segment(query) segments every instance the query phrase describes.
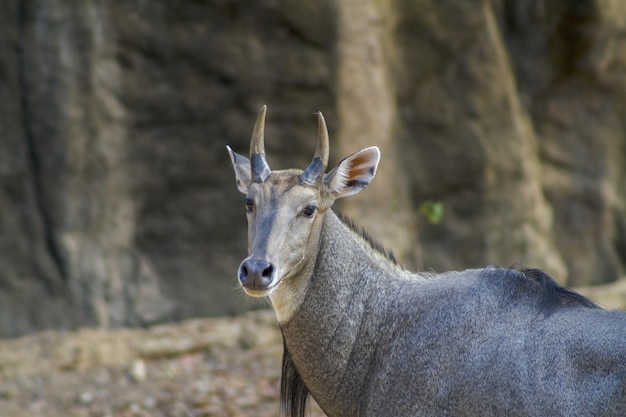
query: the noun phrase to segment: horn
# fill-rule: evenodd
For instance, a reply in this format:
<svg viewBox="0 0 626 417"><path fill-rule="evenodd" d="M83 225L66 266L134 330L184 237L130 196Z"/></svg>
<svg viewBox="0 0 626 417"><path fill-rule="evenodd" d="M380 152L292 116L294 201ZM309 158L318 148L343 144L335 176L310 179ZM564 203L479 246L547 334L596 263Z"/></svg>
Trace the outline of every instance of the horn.
<svg viewBox="0 0 626 417"><path fill-rule="evenodd" d="M318 114L318 133L316 150L314 158L318 156L321 160L322 164L326 167L328 163L329 153L329 138L328 129L325 120L321 111Z"/></svg>
<svg viewBox="0 0 626 417"><path fill-rule="evenodd" d="M252 177L252 182L264 182L271 173L271 170L265 158L264 137L265 118L267 107L265 104L261 109L256 120L253 131L250 147L250 158Z"/></svg>
<svg viewBox="0 0 626 417"><path fill-rule="evenodd" d="M329 153L329 136L327 126L324 118L321 112L318 112L318 133L316 149L314 157L310 165L306 168L301 177L304 182L320 182L322 177L325 172L328 163Z"/></svg>

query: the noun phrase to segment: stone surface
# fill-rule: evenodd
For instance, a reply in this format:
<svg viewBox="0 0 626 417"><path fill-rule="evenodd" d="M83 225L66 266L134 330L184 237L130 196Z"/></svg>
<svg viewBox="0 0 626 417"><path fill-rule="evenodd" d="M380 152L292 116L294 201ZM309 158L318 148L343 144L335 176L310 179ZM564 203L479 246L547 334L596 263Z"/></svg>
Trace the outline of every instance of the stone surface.
<svg viewBox="0 0 626 417"><path fill-rule="evenodd" d="M148 2L45 1L41 2L10 0L0 3L0 281L0 335L16 335L42 328L138 325L205 315L230 314L259 306L237 292L234 274L245 253L245 218L224 145L246 154L253 121L261 104L269 104L266 148L272 167L306 166L313 153L316 124L312 113L322 109L330 127L332 162L369 145L379 145L383 153L379 174L369 189L340 207L409 266L439 271L492 264L536 266L550 271L559 281L579 285L613 281L625 273L626 247L626 3L615 0L565 2L506 0L455 2L392 0L257 1L223 0ZM443 202L444 215L440 224L430 224L418 210L427 201Z"/></svg>
<svg viewBox="0 0 626 417"><path fill-rule="evenodd" d="M402 149L401 160L409 179L412 200L416 203L429 200L443 201L446 216L440 225L420 224L425 266L439 271L453 268L491 264L507 266L515 263L536 265L562 278L565 272L561 255L556 249L551 228L552 212L543 195L540 182L540 164L537 152L537 139L528 115L520 100L504 42L494 9L486 2L466 2L460 5L412 10L406 1L398 18L395 37L400 63L397 77L399 130L398 141Z"/></svg>
<svg viewBox="0 0 626 417"><path fill-rule="evenodd" d="M522 99L532 120L535 131L539 138L539 156L542 162L542 188L555 213L554 226L555 241L568 269L569 282L573 284L596 283L612 279L623 272L626 261L625 229L626 173L625 167L626 149L626 37L626 4L618 1L586 1L577 2L505 2L503 9L504 33L508 43L512 63Z"/></svg>

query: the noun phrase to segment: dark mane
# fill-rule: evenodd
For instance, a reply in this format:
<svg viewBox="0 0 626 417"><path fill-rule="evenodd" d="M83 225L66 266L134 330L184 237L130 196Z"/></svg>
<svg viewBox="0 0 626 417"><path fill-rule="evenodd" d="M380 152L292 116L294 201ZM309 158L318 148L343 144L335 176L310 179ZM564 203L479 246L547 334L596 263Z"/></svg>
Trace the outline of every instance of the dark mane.
<svg viewBox="0 0 626 417"><path fill-rule="evenodd" d="M544 314L549 316L555 310L561 307L569 305L575 305L590 308L599 308L592 300L576 292L561 286L551 277L546 273L538 269L530 268L515 268L511 270L522 274L525 278L530 280L539 284L541 297L540 304L540 309Z"/></svg>
<svg viewBox="0 0 626 417"><path fill-rule="evenodd" d="M349 228L359 235L369 244L372 249L381 254L393 263L397 265L398 263L395 257L391 251L389 251L381 244L372 239L372 237L363 229L357 225L349 218L336 211L334 212L340 220L343 223Z"/></svg>
<svg viewBox="0 0 626 417"><path fill-rule="evenodd" d="M307 401L309 392L308 389L301 378L290 355L283 337L283 342L284 348L283 352L280 391L281 414L290 417L304 417L305 415Z"/></svg>

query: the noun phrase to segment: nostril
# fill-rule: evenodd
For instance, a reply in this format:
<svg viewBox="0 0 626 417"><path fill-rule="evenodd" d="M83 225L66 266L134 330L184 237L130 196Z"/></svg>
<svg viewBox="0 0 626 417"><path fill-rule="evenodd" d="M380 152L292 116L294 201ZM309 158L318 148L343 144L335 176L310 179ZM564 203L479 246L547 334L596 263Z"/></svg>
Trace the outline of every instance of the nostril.
<svg viewBox="0 0 626 417"><path fill-rule="evenodd" d="M240 269L239 276L240 281L246 281L248 277L248 268L244 265L242 265Z"/></svg>
<svg viewBox="0 0 626 417"><path fill-rule="evenodd" d="M263 269L262 273L262 277L266 278L271 277L271 276L273 272L273 267L270 263L266 268Z"/></svg>

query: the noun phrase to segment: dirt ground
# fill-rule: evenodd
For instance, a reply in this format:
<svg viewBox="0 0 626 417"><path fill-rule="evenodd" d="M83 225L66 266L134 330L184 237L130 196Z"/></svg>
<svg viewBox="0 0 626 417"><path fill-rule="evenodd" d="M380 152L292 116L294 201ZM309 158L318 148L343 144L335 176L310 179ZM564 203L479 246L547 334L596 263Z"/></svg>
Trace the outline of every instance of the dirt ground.
<svg viewBox="0 0 626 417"><path fill-rule="evenodd" d="M266 417L279 415L279 388L282 342L273 311L256 311L232 318L200 319L142 329L82 329L70 332L47 331L16 339L0 340L0 417L239 417L245 416ZM626 278L616 283L579 290L606 308L626 308ZM325 416L311 399L310 417Z"/></svg>
<svg viewBox="0 0 626 417"><path fill-rule="evenodd" d="M123 329L117 330L83 329L73 332L57 332L49 331L10 340L0 340L0 417L167 417L278 416L280 369L282 350L282 341L273 312L257 311L233 318L199 319L176 324L156 326L148 329ZM312 401L310 417L325 416Z"/></svg>

